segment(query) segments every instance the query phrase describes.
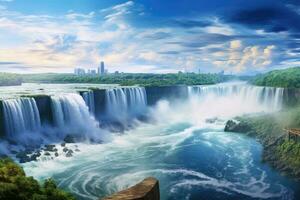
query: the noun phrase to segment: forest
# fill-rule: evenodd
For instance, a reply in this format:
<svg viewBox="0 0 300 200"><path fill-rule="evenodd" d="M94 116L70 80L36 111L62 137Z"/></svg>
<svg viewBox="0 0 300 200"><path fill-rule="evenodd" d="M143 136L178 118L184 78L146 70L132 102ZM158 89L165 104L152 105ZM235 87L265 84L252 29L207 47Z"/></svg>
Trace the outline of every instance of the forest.
<svg viewBox="0 0 300 200"><path fill-rule="evenodd" d="M295 68L290 68L286 69L278 70L271 71L265 74L257 75L251 82L252 84L260 86L282 87L287 88L300 88L300 67L293 67Z"/></svg>

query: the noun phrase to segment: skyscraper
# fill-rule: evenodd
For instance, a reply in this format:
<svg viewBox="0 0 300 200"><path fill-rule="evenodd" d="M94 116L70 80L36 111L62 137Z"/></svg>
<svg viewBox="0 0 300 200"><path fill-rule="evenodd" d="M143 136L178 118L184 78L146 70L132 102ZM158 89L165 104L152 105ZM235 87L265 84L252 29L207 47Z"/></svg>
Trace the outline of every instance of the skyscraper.
<svg viewBox="0 0 300 200"><path fill-rule="evenodd" d="M105 73L105 68L104 61L102 61L101 60L100 65L98 68L98 74L100 75L104 75Z"/></svg>

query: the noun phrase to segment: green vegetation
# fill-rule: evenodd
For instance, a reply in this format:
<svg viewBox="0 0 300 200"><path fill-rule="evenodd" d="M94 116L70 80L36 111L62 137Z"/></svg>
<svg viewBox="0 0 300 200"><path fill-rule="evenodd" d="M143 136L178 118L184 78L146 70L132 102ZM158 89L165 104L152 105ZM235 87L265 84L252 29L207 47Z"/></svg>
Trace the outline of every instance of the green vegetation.
<svg viewBox="0 0 300 200"><path fill-rule="evenodd" d="M19 85L22 83L22 79L20 75L9 73L1 73L0 71L0 86L4 86Z"/></svg>
<svg viewBox="0 0 300 200"><path fill-rule="evenodd" d="M293 140L287 141L289 140L284 140L282 144L279 145L276 149L276 154L280 161L287 163L288 163L289 167L292 168L295 173L297 173L298 177L300 176L300 142L298 141Z"/></svg>
<svg viewBox="0 0 300 200"><path fill-rule="evenodd" d="M137 85L146 86L159 86L182 85L194 85L213 84L225 81L231 80L238 77L229 75L211 74L180 73L176 74L129 74L125 73L117 74L110 74L103 76L89 76L91 75L78 76L71 74L57 74L36 74L24 75L24 82L31 82L54 83L86 83L109 84L119 84L125 86ZM243 80L249 77L242 77Z"/></svg>
<svg viewBox="0 0 300 200"><path fill-rule="evenodd" d="M276 70L269 72L265 74L256 76L252 81L253 84L261 86L283 87L288 88L300 88L300 67L294 67L296 68L291 68L280 70Z"/></svg>
<svg viewBox="0 0 300 200"><path fill-rule="evenodd" d="M286 128L300 128L300 107L296 107L274 114L270 114L259 116L248 116L240 117L236 118L240 123L239 127L246 127L244 131L238 130L250 136L256 137L264 146L263 156L263 160L269 163L273 167L290 176L297 179L300 179L300 137L288 139L287 135L283 129Z"/></svg>
<svg viewBox="0 0 300 200"><path fill-rule="evenodd" d="M46 180L42 186L36 180L31 177L26 177L25 173L22 168L9 159L2 159L0 162L0 199L4 199L9 200L11 199L16 200L72 200L76 199L69 194L59 189L58 189L54 181L51 179Z"/></svg>
<svg viewBox="0 0 300 200"><path fill-rule="evenodd" d="M0 86L14 85L18 85L23 82L36 83L80 83L103 84L118 84L124 86L140 85L141 86L162 86L185 85L201 85L214 84L230 80L238 79L239 80L249 80L248 76L239 77L231 75L213 74L198 74L194 73L162 74L143 74L145 73L135 74L124 73L116 74L108 74L104 76L90 75L85 75L79 76L72 74L43 73L41 74L20 74L0 73Z"/></svg>

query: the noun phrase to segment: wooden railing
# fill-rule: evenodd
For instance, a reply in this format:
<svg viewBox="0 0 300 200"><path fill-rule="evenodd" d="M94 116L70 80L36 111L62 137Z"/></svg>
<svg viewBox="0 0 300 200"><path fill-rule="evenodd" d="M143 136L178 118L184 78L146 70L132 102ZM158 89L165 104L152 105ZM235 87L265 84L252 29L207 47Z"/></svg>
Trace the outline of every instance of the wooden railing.
<svg viewBox="0 0 300 200"><path fill-rule="evenodd" d="M288 139L291 140L289 139L294 138L297 142L298 138L299 136L300 138L300 129L298 128L288 128L290 129L286 128L284 130L288 135Z"/></svg>

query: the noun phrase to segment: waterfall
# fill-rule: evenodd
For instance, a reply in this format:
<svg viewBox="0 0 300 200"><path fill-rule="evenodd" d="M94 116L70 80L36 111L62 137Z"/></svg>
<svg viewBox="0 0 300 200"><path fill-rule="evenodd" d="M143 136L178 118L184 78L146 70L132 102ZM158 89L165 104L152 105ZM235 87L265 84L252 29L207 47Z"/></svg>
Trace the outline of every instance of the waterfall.
<svg viewBox="0 0 300 200"><path fill-rule="evenodd" d="M95 114L95 107L94 92L92 91L86 91L88 92L83 92L83 94L82 95L85 102L88 107L90 112L93 114Z"/></svg>
<svg viewBox="0 0 300 200"><path fill-rule="evenodd" d="M147 105L147 101L145 88L139 87L137 88L124 88L126 96L127 96L128 107L129 111L135 115L137 115L141 113L139 112L144 112Z"/></svg>
<svg viewBox="0 0 300 200"><path fill-rule="evenodd" d="M237 84L220 84L208 86L188 86L189 96L197 96L203 98L209 96L213 96L217 98L221 97L238 98L244 104L256 104L262 106L271 111L281 110L283 101L283 95L284 89L282 88L264 87L254 86L246 84L241 83Z"/></svg>
<svg viewBox="0 0 300 200"><path fill-rule="evenodd" d="M11 138L15 138L17 136L21 136L21 134L29 132L34 132L39 130L41 126L41 124L39 112L35 101L34 98L21 98L19 99L13 99L5 100L3 101L3 105L4 119L5 129L7 136Z"/></svg>
<svg viewBox="0 0 300 200"><path fill-rule="evenodd" d="M127 119L130 117L136 117L143 114L146 109L147 105L146 93L145 88L141 87L135 87L133 88L118 88L110 89L106 90L106 111L109 118L115 120L122 121Z"/></svg>
<svg viewBox="0 0 300 200"><path fill-rule="evenodd" d="M69 134L84 134L99 127L98 123L95 119L90 113L88 108L83 98L79 94L73 93L65 94L56 95L51 97L52 103L52 108L54 123L56 127L61 128L62 132L66 132Z"/></svg>

